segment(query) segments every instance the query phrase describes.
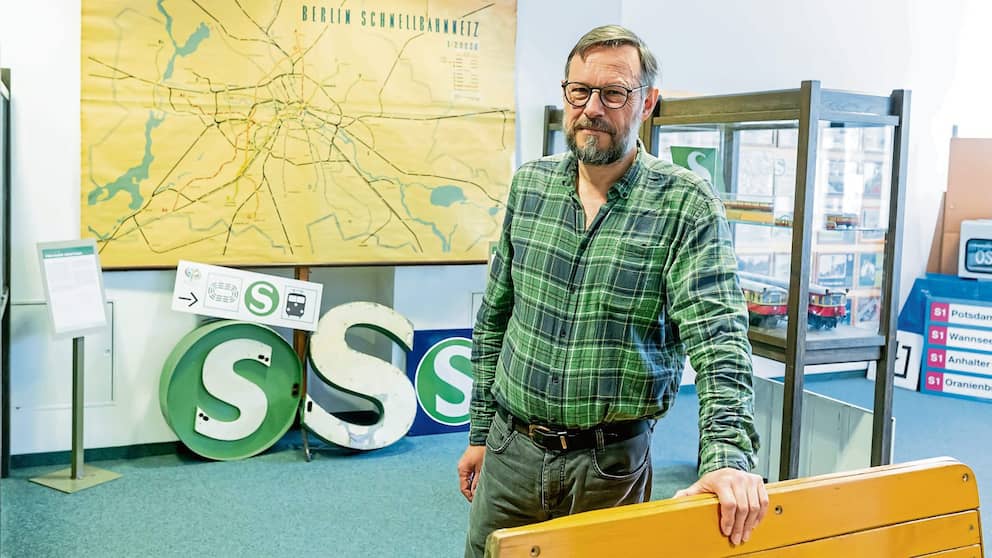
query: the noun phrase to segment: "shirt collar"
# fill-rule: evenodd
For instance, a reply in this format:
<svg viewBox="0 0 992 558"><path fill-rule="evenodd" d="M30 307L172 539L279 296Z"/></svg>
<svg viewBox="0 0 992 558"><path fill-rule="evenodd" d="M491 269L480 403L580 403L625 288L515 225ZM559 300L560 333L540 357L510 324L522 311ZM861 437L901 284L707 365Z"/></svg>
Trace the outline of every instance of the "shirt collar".
<svg viewBox="0 0 992 558"><path fill-rule="evenodd" d="M608 199L614 199L618 196L625 199L628 197L633 187L636 183L644 166L644 160L646 152L639 137L636 141L636 148L637 152L634 160L629 168L614 184L608 193ZM578 169L578 160L570 149L559 164L557 170L561 178L561 185L573 192Z"/></svg>

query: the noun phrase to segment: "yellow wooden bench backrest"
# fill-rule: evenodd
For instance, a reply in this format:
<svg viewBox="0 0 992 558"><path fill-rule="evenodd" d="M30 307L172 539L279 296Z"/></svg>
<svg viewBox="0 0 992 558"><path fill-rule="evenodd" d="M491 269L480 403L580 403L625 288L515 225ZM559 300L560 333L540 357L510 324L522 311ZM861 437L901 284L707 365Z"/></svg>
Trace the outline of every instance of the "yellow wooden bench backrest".
<svg viewBox="0 0 992 558"><path fill-rule="evenodd" d="M583 513L532 525L496 531L487 540L487 555L496 558L528 558L677 557L708 558L744 556L751 558L810 558L814 557L867 558L910 557L983 558L977 484L972 469L950 458L938 458L768 484L769 512L748 542L735 547L719 532L717 497L705 495L651 502Z"/></svg>

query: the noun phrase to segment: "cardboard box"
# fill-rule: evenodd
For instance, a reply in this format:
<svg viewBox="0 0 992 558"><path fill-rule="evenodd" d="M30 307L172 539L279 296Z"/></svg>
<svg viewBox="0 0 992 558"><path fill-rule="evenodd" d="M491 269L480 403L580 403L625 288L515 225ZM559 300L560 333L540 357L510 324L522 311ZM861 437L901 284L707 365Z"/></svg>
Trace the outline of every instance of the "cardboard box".
<svg viewBox="0 0 992 558"><path fill-rule="evenodd" d="M946 193L942 193L939 205L936 222L931 245L926 268L926 273L940 273L944 218L944 209Z"/></svg>
<svg viewBox="0 0 992 558"><path fill-rule="evenodd" d="M940 244L931 248L927 271L934 271L945 274L956 275L960 237L960 225L963 220L992 218L992 139L951 138L947 190L943 199L942 212L938 217L938 229L940 237ZM938 264L934 270L934 262Z"/></svg>

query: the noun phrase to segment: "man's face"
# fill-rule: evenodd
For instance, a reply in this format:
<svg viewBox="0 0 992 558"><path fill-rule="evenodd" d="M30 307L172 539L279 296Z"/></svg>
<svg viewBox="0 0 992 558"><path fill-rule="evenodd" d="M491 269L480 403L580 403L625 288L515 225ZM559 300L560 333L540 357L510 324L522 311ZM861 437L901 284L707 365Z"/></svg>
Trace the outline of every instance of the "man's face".
<svg viewBox="0 0 992 558"><path fill-rule="evenodd" d="M614 109L604 106L598 90L593 93L584 107L578 108L565 101L564 123L567 145L583 163L590 165L608 165L621 159L634 148L640 124L653 110L657 92L652 86L631 92L626 104L622 108ZM578 55L574 56L569 65L568 81L582 83L594 88L598 88L610 85L620 85L628 89L637 89L640 85L640 62L637 49L629 44L618 47L595 47L587 52L584 60Z"/></svg>

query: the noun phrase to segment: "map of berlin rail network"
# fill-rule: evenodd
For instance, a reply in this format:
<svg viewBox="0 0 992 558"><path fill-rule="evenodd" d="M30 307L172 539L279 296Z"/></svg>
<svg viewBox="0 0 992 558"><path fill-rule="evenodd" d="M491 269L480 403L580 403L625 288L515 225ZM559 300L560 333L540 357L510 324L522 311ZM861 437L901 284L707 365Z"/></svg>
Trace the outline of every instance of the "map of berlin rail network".
<svg viewBox="0 0 992 558"><path fill-rule="evenodd" d="M171 268L181 259L224 265L304 265L484 262L502 223L514 149L514 64L516 1L471 0L298 2L274 0L85 0L82 4L81 117L81 236L96 238L104 268Z"/></svg>

